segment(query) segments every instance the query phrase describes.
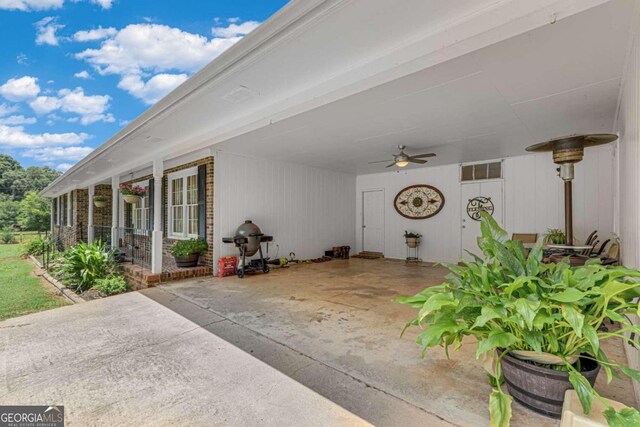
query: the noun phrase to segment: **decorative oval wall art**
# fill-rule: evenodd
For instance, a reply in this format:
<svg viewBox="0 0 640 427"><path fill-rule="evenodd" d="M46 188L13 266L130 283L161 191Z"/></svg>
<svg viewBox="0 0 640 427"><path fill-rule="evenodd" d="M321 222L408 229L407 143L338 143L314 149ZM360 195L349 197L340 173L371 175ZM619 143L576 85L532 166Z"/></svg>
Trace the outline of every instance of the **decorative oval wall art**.
<svg viewBox="0 0 640 427"><path fill-rule="evenodd" d="M494 209L494 205L490 198L480 196L469 200L467 207L467 213L470 218L476 221L481 221L480 212L484 211L488 213L489 215L493 215Z"/></svg>
<svg viewBox="0 0 640 427"><path fill-rule="evenodd" d="M445 199L443 195L437 188L427 185L414 185L405 188L398 193L394 200L394 206L397 212L404 217L410 219L425 219L433 216L440 212L444 205Z"/></svg>

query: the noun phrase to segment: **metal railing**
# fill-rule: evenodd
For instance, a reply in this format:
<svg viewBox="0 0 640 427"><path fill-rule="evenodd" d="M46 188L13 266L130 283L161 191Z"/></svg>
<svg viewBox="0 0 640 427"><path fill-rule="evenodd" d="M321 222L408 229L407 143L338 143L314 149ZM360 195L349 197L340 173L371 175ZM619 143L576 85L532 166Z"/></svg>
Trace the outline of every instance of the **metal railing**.
<svg viewBox="0 0 640 427"><path fill-rule="evenodd" d="M41 263L44 269L49 270L50 266L54 263L64 251L64 245L63 241L58 235L52 235L42 241L42 248Z"/></svg>
<svg viewBox="0 0 640 427"><path fill-rule="evenodd" d="M103 225L93 225L93 241L95 242L100 241L106 244L106 245L111 246L112 230L111 226Z"/></svg>
<svg viewBox="0 0 640 427"><path fill-rule="evenodd" d="M152 245L152 231L147 229L127 228L122 228L118 228L118 234L117 249L124 254L125 261L145 267L149 268L151 267Z"/></svg>

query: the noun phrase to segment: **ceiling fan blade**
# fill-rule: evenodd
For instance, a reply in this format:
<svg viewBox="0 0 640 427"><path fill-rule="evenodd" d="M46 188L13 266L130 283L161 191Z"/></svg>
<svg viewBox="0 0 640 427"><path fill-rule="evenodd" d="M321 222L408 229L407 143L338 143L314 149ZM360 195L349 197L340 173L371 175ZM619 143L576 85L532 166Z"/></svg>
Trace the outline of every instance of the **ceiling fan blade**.
<svg viewBox="0 0 640 427"><path fill-rule="evenodd" d="M434 157L437 155L434 153L424 153L426 154L412 155L411 154L410 158L419 158L430 157Z"/></svg>
<svg viewBox="0 0 640 427"><path fill-rule="evenodd" d="M382 163L390 161L387 158L387 160L383 160L379 161L368 162L368 164Z"/></svg>
<svg viewBox="0 0 640 427"><path fill-rule="evenodd" d="M386 166L386 168L387 168L391 167L395 165L395 162L392 163Z"/></svg>
<svg viewBox="0 0 640 427"><path fill-rule="evenodd" d="M423 164L427 163L427 160L418 159L411 157L407 160L412 163Z"/></svg>

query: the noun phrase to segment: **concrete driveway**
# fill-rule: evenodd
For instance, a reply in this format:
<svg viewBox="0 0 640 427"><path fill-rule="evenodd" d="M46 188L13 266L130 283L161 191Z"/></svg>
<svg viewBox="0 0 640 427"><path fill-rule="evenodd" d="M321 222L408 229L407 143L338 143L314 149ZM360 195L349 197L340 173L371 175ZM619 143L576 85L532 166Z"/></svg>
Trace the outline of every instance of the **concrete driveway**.
<svg viewBox="0 0 640 427"><path fill-rule="evenodd" d="M488 398L491 390L480 362L475 360L475 341L469 340L448 360L441 348L430 349L423 360L414 341L418 331L414 327L401 339L400 332L404 323L415 315L415 310L392 301L393 296L414 294L427 286L441 283L448 270L423 264L408 265L400 261L351 259L299 266L244 278L202 279L172 283L143 293L196 322L205 322L207 313L222 316L224 321L208 325L206 329L239 347L368 421L378 426L439 425L484 426L489 425ZM596 385L603 395L630 405L635 404L630 380L615 380L606 385L606 376L601 374ZM512 426L555 427L558 421L541 416L514 403ZM609 356L617 360L626 360L621 343L605 342L604 347Z"/></svg>
<svg viewBox="0 0 640 427"><path fill-rule="evenodd" d="M204 329L225 319L212 313L206 313L198 319L200 324L195 324L139 293L131 293L12 319L0 323L0 405L64 405L67 425L171 426L180 425L210 426L215 425L261 426L306 425L367 425L362 420L330 401Z"/></svg>

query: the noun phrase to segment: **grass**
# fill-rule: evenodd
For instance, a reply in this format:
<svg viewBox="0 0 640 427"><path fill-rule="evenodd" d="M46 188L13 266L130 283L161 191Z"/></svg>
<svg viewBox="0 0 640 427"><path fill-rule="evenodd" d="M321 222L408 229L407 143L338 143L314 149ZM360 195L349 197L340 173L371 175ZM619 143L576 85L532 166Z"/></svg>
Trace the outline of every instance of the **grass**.
<svg viewBox="0 0 640 427"><path fill-rule="evenodd" d="M0 245L0 321L14 317L67 305L70 303L62 297L54 294L42 283L40 278L33 274L34 266L31 262L20 257L18 243L8 245Z"/></svg>

